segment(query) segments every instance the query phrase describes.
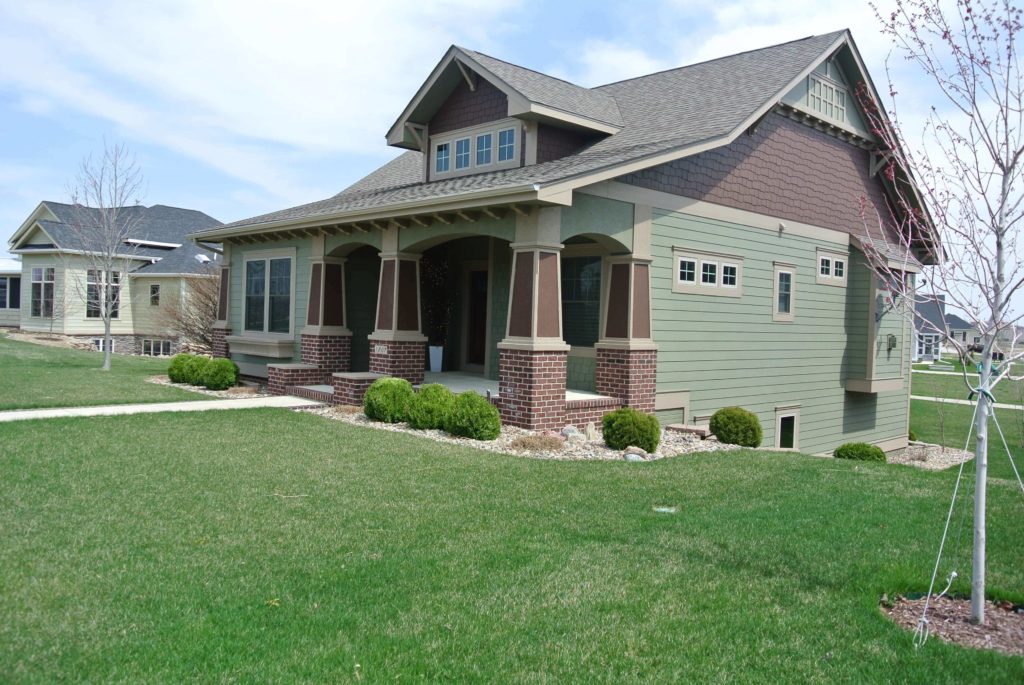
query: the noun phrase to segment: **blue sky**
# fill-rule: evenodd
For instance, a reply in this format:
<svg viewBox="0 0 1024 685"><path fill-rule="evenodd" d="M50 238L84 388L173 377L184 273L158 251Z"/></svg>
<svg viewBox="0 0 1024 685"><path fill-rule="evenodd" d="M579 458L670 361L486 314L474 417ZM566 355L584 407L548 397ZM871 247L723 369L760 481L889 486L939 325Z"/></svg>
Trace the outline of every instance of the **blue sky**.
<svg viewBox="0 0 1024 685"><path fill-rule="evenodd" d="M384 133L449 44L457 43L589 86L849 26L870 63L880 69L887 49L866 4L789 8L773 2L545 2L529 0L444 0L440 2L296 2L280 3L191 0L103 3L0 0L0 235L9 236L41 199L63 200L80 160L109 141L123 141L134 151L147 181L143 204L161 203L199 209L226 222L332 195L397 153L384 144Z"/></svg>

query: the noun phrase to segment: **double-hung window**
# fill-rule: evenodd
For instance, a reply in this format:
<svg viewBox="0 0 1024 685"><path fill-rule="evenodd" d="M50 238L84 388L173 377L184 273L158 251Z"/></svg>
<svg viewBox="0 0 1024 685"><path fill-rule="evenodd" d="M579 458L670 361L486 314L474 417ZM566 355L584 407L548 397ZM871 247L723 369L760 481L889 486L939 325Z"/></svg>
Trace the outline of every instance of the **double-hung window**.
<svg viewBox="0 0 1024 685"><path fill-rule="evenodd" d="M674 269L673 292L680 293L734 297L742 297L743 260L740 256L692 250L685 248L677 247L673 249Z"/></svg>
<svg viewBox="0 0 1024 685"><path fill-rule="evenodd" d="M794 320L795 271L794 265L783 264L776 262L774 267L773 320L777 321L790 322Z"/></svg>
<svg viewBox="0 0 1024 685"><path fill-rule="evenodd" d="M435 153L435 172L440 173L448 172L450 168L450 143L445 142L436 146Z"/></svg>
<svg viewBox="0 0 1024 685"><path fill-rule="evenodd" d="M492 146L493 134L487 133L476 136L476 163L477 167L490 165L492 160Z"/></svg>
<svg viewBox="0 0 1024 685"><path fill-rule="evenodd" d="M53 318L54 302L55 271L53 267L33 267L31 273L31 298L30 315L34 317Z"/></svg>
<svg viewBox="0 0 1024 685"><path fill-rule="evenodd" d="M458 170L468 169L470 166L470 138L463 138L455 141L455 169Z"/></svg>
<svg viewBox="0 0 1024 685"><path fill-rule="evenodd" d="M87 273L87 291L86 314L87 318L103 318L104 306L108 307L112 319L119 318L120 282L120 273L116 271L108 271L89 269Z"/></svg>
<svg viewBox="0 0 1024 685"><path fill-rule="evenodd" d="M265 258L247 257L245 261L244 314L244 330L261 333L291 334L292 306L293 260L291 256L269 256Z"/></svg>

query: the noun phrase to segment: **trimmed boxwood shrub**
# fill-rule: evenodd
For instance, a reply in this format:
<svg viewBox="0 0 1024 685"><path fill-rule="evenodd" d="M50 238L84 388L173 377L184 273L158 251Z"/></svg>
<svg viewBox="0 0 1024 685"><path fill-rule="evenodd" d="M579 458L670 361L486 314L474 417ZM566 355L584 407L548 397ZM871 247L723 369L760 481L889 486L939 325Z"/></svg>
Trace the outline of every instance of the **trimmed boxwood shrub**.
<svg viewBox="0 0 1024 685"><path fill-rule="evenodd" d="M445 430L455 436L466 437L479 440L495 440L500 434L501 421L498 411L489 400L473 391L467 391L457 395L445 423Z"/></svg>
<svg viewBox="0 0 1024 685"><path fill-rule="evenodd" d="M881 462L886 462L885 453L878 446L860 442L851 442L842 445L833 452L836 458L862 461Z"/></svg>
<svg viewBox="0 0 1024 685"><path fill-rule="evenodd" d="M625 407L609 413L604 416L602 420L603 437L606 444L613 449L620 450L631 446L640 448L649 453L654 452L660 441L660 426L656 418L652 415L645 414L633 408Z"/></svg>
<svg viewBox="0 0 1024 685"><path fill-rule="evenodd" d="M406 379L387 377L376 380L367 390L364 397L364 411L367 417L374 420L390 423L397 423L407 420L409 406L414 398L414 392L411 384Z"/></svg>
<svg viewBox="0 0 1024 685"><path fill-rule="evenodd" d="M455 395L446 387L437 383L422 385L409 404L408 415L408 422L413 429L443 429L447 418L455 402Z"/></svg>
<svg viewBox="0 0 1024 685"><path fill-rule="evenodd" d="M239 371L237 365L229 359L223 358L215 358L206 365L203 378L203 383L207 389L214 390L224 390L233 387L237 384L238 375Z"/></svg>
<svg viewBox="0 0 1024 685"><path fill-rule="evenodd" d="M721 443L754 448L760 446L763 438L763 432L759 419L754 413L740 407L726 407L715 412L710 419L709 429Z"/></svg>
<svg viewBox="0 0 1024 685"><path fill-rule="evenodd" d="M208 357L196 355L191 358L185 365L184 372L184 382L193 385L203 385L206 369L211 361Z"/></svg>
<svg viewBox="0 0 1024 685"><path fill-rule="evenodd" d="M913 441L918 441L918 437L916 433L912 428L908 432L908 440Z"/></svg>
<svg viewBox="0 0 1024 685"><path fill-rule="evenodd" d="M187 353L179 353L172 358L168 368L168 376L171 382L178 383L183 383L187 382L186 375L186 369L188 362L195 356Z"/></svg>

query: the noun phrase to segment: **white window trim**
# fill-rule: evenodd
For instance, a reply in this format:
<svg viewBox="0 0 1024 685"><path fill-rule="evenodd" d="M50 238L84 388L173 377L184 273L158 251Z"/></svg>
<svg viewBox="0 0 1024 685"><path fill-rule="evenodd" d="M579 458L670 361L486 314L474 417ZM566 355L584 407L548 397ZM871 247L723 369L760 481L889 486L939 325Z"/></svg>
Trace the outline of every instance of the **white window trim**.
<svg viewBox="0 0 1024 685"><path fill-rule="evenodd" d="M735 289L739 287L739 266L732 262L722 262L719 266L720 271L719 276L720 287L726 289ZM736 283L731 285L724 283L725 275L725 269L729 267L735 268L735 275Z"/></svg>
<svg viewBox="0 0 1024 685"><path fill-rule="evenodd" d="M142 350L141 354L144 356L152 356L156 357L163 356L170 356L171 352L171 341L164 339L143 339L142 344ZM145 347L147 343L149 344L151 350L150 354L145 352ZM155 347L159 349L159 354L152 354L152 349ZM166 354L162 351L165 344L169 351Z"/></svg>
<svg viewBox="0 0 1024 685"><path fill-rule="evenodd" d="M103 336L98 338L93 338L92 342L96 349L96 351L103 352L105 339ZM112 337L110 342L111 344L111 353L116 353L116 340Z"/></svg>
<svg viewBox="0 0 1024 685"><path fill-rule="evenodd" d="M120 314L124 306L124 301L125 287L128 282L121 277L122 272L111 268L111 273L118 273L118 282L117 286L118 294L118 306L117 313L111 315L111 321L121 321ZM89 272L94 271L104 271L101 269L90 269L86 268L86 285L85 308L83 320L90 322L103 321L103 315L102 309L103 301L100 304L101 308L99 316L89 316L88 291L89 285L93 284L89 279ZM108 284L103 283L101 278L100 287L103 288Z"/></svg>
<svg viewBox="0 0 1024 685"><path fill-rule="evenodd" d="M474 142L476 136L466 136L457 138L453 141L452 152L452 156L454 163L450 165L450 170L461 172L473 168L475 147ZM466 166L459 167L459 154L458 150L459 144L464 141L467 145L467 149L465 154L466 158Z"/></svg>
<svg viewBox="0 0 1024 685"><path fill-rule="evenodd" d="M850 266L848 254L825 250L819 248L816 253L816 257L815 276L817 284L838 287L846 287ZM824 259L829 259L830 265L829 274L824 276L821 272L821 264ZM843 263L843 274L840 278L835 275L835 267L837 261Z"/></svg>
<svg viewBox="0 0 1024 685"><path fill-rule="evenodd" d="M673 247L672 267L673 271L672 280L672 289L674 293L705 295L738 298L742 296L743 280L743 258L736 255L712 252L704 250L694 250L682 247ZM679 277L680 262L684 260L695 262L695 278L693 282L681 281ZM723 267L727 265L736 267L736 286L726 286L722 284ZM715 284L703 283L703 266L706 262L716 264Z"/></svg>
<svg viewBox="0 0 1024 685"><path fill-rule="evenodd" d="M9 276L0 276L0 279L6 282L5 296L3 302L0 302L0 309L9 310L14 308L11 305L11 280L15 279L19 279L19 298L21 290L20 285L21 275L11 275Z"/></svg>
<svg viewBox="0 0 1024 685"><path fill-rule="evenodd" d="M151 283L149 286L149 306L157 307L161 306L162 289L159 283L155 284ZM153 290L154 286L157 289L155 293L157 301L155 304L153 301L154 292Z"/></svg>
<svg viewBox="0 0 1024 685"><path fill-rule="evenodd" d="M55 266L47 265L29 267L28 311L29 318L41 320L50 320L55 319L57 294L56 290L57 270ZM41 289L45 292L45 284L50 283L53 287L52 291L51 312L50 316L43 315L43 308L41 303L40 315L33 315L32 311L33 295L32 290L35 283L43 284ZM37 269L41 270L41 281L34 280L34 271ZM53 280L49 281L45 280L47 270L53 270Z"/></svg>
<svg viewBox="0 0 1024 685"><path fill-rule="evenodd" d="M240 317L241 337L248 338L273 339L293 338L295 329L296 281L297 263L295 247L282 249L247 252L243 254ZM292 262L290 272L291 281L290 286L289 311L289 331L286 333L270 332L266 330L269 325L269 303L270 299L269 282L265 288L264 307L264 331L246 330L245 311L245 293L247 266L248 262L263 261L268 261L265 278L269 280L269 259L290 258Z"/></svg>
<svg viewBox="0 0 1024 685"><path fill-rule="evenodd" d="M801 405L797 404L795 405L775 406L775 437L774 444L776 449L786 451L799 451L800 447L800 413ZM789 417L793 417L794 421L793 444L792 448L785 448L781 447L781 424L783 419Z"/></svg>
<svg viewBox="0 0 1024 685"><path fill-rule="evenodd" d="M480 125L456 130L430 137L428 148L431 152L430 168L430 180L438 180L466 175L482 171L517 167L520 165L522 144L524 135L522 125L518 119L508 118ZM512 159L499 162L499 144L500 132L513 130L515 136ZM491 133L491 162L477 165L477 137ZM456 142L464 139L469 141L469 167L456 169ZM437 171L437 148L448 143L449 162L447 171Z"/></svg>
<svg viewBox="0 0 1024 685"><path fill-rule="evenodd" d="M796 269L795 265L778 262L774 262L773 277L773 294L772 303L773 321L780 322L793 322L795 318L796 302ZM780 312L778 307L780 290L779 287L779 277L780 273L788 273L790 276L790 287L789 312Z"/></svg>
<svg viewBox="0 0 1024 685"><path fill-rule="evenodd" d="M478 168L493 167L497 157L496 152L496 145L495 134L490 131L473 133L472 160L474 165ZM490 148L489 146L490 157L489 161L482 163L478 161L478 155L480 150L479 145L479 137L490 135Z"/></svg>

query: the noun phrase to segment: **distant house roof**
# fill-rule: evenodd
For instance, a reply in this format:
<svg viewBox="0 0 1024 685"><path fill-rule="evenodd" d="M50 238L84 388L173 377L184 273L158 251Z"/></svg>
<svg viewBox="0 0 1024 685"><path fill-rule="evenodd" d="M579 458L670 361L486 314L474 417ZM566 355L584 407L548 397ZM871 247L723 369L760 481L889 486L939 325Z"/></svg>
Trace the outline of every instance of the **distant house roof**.
<svg viewBox="0 0 1024 685"><path fill-rule="evenodd" d="M195 256L211 254L192 241L189 234L221 226L221 222L199 211L161 205L145 206L120 207L119 214L126 221L136 222L129 238L136 242L125 246L124 252L142 259L154 259L153 263L145 265L136 271L154 274L185 273L200 273L204 270L203 263ZM90 221L98 222L99 210L45 200L9 241L12 250L25 251L59 249L66 250L87 250L88 244L82 242L81 231L72 227L81 224L87 226ZM39 226L52 242L30 244L23 241L34 226Z"/></svg>
<svg viewBox="0 0 1024 685"><path fill-rule="evenodd" d="M947 313L945 317L948 326L950 330L970 330L975 328L975 326L953 313Z"/></svg>
<svg viewBox="0 0 1024 685"><path fill-rule="evenodd" d="M5 274L9 274L20 273L22 268L21 262L17 260L5 258L0 258L0 273Z"/></svg>
<svg viewBox="0 0 1024 685"><path fill-rule="evenodd" d="M914 323L915 327L918 332L928 334L945 332L945 303L943 299L930 298L916 303L915 310L917 315L914 319Z"/></svg>
<svg viewBox="0 0 1024 685"><path fill-rule="evenodd" d="M751 122L775 105L803 76L845 44L854 49L848 31L837 31L588 89L469 50L453 48L538 101L595 119L621 123L621 129L571 155L542 163L424 183L422 152L407 151L333 197L235 222L205 234L217 240L235 229L259 229L265 225L337 217L375 210L482 195L529 191L536 192L585 177L596 183L595 175L605 171L608 179L626 173L628 163L658 164L662 154L677 153L676 158L728 143Z"/></svg>

